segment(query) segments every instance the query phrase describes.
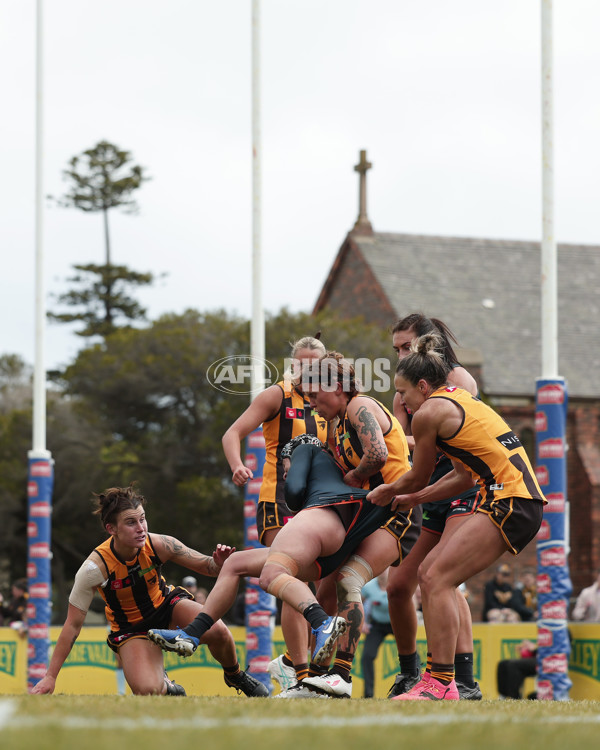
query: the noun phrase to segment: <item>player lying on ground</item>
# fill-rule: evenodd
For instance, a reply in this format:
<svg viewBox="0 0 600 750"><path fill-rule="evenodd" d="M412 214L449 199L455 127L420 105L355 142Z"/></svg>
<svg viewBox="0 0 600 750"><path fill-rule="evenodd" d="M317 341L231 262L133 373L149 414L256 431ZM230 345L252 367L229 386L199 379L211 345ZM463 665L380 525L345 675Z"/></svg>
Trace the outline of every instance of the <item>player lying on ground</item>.
<svg viewBox="0 0 600 750"><path fill-rule="evenodd" d="M53 693L59 672L79 635L95 591L99 591L106 604L105 610L111 629L107 641L110 648L120 656L126 681L135 695L158 694L185 695L185 690L168 679L164 670L162 651L146 637L149 627L184 627L203 609L184 588L169 586L161 574L162 564L170 560L197 573L212 577L217 576L223 564L235 549L219 544L211 558L189 548L173 537L149 533L145 512L145 498L131 487L111 488L96 496L96 512L110 538L93 550L78 572L70 595L67 618L55 646L47 673L30 691L35 694ZM202 638L215 659L223 666L225 683L250 697L265 697L269 694L265 686L240 669L232 633L218 620Z"/></svg>

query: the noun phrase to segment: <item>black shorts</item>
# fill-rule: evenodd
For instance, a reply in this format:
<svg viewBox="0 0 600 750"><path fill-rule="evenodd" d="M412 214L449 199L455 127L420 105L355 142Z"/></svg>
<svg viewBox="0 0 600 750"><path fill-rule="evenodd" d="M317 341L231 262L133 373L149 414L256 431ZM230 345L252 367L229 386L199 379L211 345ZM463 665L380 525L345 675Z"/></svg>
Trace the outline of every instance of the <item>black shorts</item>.
<svg viewBox="0 0 600 750"><path fill-rule="evenodd" d="M419 505L414 507L407 512L396 512L388 522L382 527L397 539L398 547L398 558L391 565L396 568L409 553L417 540L421 531L422 519L422 507Z"/></svg>
<svg viewBox="0 0 600 750"><path fill-rule="evenodd" d="M473 488L467 492L449 499L445 500L422 504L423 515L422 528L430 532L439 536L443 533L447 520L451 518L473 515L481 499L481 495L477 489Z"/></svg>
<svg viewBox="0 0 600 750"><path fill-rule="evenodd" d="M359 513L355 515L354 521L350 527L346 526L350 517L343 518L345 514L343 506L330 506L332 510L339 515L346 530L346 537L340 548L332 555L317 558L316 563L319 568L319 579L328 575L338 568L353 552L363 539L391 521L389 506L376 506L363 499ZM348 503L349 507L357 503Z"/></svg>
<svg viewBox="0 0 600 750"><path fill-rule="evenodd" d="M261 544L264 544L263 537L266 531L281 529L285 523L294 515L290 510L285 502L281 501L258 501L257 506L256 518L258 539Z"/></svg>
<svg viewBox="0 0 600 750"><path fill-rule="evenodd" d="M536 536L541 524L543 513L543 502L537 499L517 498L512 497L489 500L484 500L475 511L487 514L492 522L497 526L509 549L515 555L522 551L527 544Z"/></svg>
<svg viewBox="0 0 600 750"><path fill-rule="evenodd" d="M193 599L193 596L185 589L181 587L174 587L167 595L162 603L148 619L132 624L129 628L118 631L112 631L107 638L107 645L116 653L125 642L134 638L147 638L147 631L150 629L169 629L171 620L173 607L180 601L186 599Z"/></svg>

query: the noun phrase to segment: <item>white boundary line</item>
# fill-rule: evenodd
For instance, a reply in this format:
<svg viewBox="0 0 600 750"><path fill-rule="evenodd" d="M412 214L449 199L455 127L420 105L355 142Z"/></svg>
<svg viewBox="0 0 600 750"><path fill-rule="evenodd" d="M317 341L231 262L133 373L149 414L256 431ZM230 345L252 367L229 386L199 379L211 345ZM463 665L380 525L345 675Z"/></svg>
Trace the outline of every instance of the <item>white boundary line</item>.
<svg viewBox="0 0 600 750"><path fill-rule="evenodd" d="M17 706L16 702L14 700L6 699L0 699L0 730L1 730L10 723L11 719L15 715Z"/></svg>
<svg viewBox="0 0 600 750"><path fill-rule="evenodd" d="M151 729L157 731L174 731L180 729L219 729L237 727L262 731L270 729L288 729L305 728L307 724L306 718L268 718L258 719L249 717L214 719L200 716L189 719L159 719L145 716L138 718L111 718L109 728L124 731L135 731L141 729ZM504 713L494 716L487 713L480 714L451 714L443 715L429 714L420 716L392 715L374 715L354 717L314 717L309 720L311 728L353 727L372 726L409 726L462 724L466 723L481 724L495 723L504 725L517 724L531 724L533 718L529 716L509 717ZM28 729L39 726L59 725L64 729L83 730L107 729L106 721L92 717L86 718L70 716L40 717L15 716L14 706L7 706L10 711L3 721L2 706L0 703L0 727L7 729ZM539 717L540 721L546 724L560 725L575 724L600 724L600 715L586 713L567 716Z"/></svg>

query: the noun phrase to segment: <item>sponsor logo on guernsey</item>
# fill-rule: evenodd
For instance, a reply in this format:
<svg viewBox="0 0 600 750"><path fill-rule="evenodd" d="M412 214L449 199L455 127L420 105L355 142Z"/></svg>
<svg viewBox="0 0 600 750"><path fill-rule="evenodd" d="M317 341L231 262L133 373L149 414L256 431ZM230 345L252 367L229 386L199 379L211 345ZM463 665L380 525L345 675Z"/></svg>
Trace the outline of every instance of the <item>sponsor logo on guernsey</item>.
<svg viewBox="0 0 600 750"><path fill-rule="evenodd" d="M547 674L560 673L566 673L568 670L568 666L566 654L554 654L542 659L542 672Z"/></svg>
<svg viewBox="0 0 600 750"><path fill-rule="evenodd" d="M305 415L304 409L299 409L292 407L286 407L285 415L287 419L304 419Z"/></svg>
<svg viewBox="0 0 600 750"><path fill-rule="evenodd" d="M489 491L500 491L504 488L504 484L502 483L498 483L500 484L493 484L488 486Z"/></svg>
<svg viewBox="0 0 600 750"><path fill-rule="evenodd" d="M539 574L536 579L536 586L538 593L551 593L552 589L551 577L547 574Z"/></svg>
<svg viewBox="0 0 600 750"><path fill-rule="evenodd" d="M551 438L539 443L539 457L544 459L547 458L564 458L564 444L562 438Z"/></svg>
<svg viewBox="0 0 600 750"><path fill-rule="evenodd" d="M549 540L551 536L551 532L549 523L543 519L537 534L537 540Z"/></svg>
<svg viewBox="0 0 600 750"><path fill-rule="evenodd" d="M559 513L564 512L565 508L565 497L564 493L557 492L559 493L549 493L545 495L548 503L544 509L544 512Z"/></svg>
<svg viewBox="0 0 600 750"><path fill-rule="evenodd" d="M449 386L445 388L446 393L447 392L453 392L458 388L455 386Z"/></svg>
<svg viewBox="0 0 600 750"><path fill-rule="evenodd" d="M517 448L521 447L521 442L517 435L514 432L510 431L501 435L496 438L501 444L506 449L510 451L514 450Z"/></svg>
<svg viewBox="0 0 600 750"><path fill-rule="evenodd" d="M542 432L548 430L547 417L545 413L540 411L535 413L535 428L537 432Z"/></svg>
<svg viewBox="0 0 600 750"><path fill-rule="evenodd" d="M537 398L538 404L564 404L565 395L563 386L556 384L548 384L540 388L537 393Z"/></svg>
<svg viewBox="0 0 600 750"><path fill-rule="evenodd" d="M560 547L555 547L540 551L539 557L541 566L546 567L564 566L566 563L566 556L564 548Z"/></svg>
<svg viewBox="0 0 600 750"><path fill-rule="evenodd" d="M541 607L541 619L548 619L561 620L566 619L567 614L566 607L566 602L563 600L556 600L545 603Z"/></svg>
<svg viewBox="0 0 600 750"><path fill-rule="evenodd" d="M536 478L540 486L545 486L549 484L549 473L547 467L543 465L536 467L535 472Z"/></svg>

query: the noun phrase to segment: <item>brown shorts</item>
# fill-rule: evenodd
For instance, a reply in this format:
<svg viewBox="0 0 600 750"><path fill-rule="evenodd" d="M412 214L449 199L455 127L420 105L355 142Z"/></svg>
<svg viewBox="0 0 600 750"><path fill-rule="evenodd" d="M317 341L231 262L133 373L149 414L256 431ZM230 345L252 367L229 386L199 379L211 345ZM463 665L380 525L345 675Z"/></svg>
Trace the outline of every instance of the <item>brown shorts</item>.
<svg viewBox="0 0 600 750"><path fill-rule="evenodd" d="M421 530L422 516L422 507L419 505L404 513L396 512L388 522L381 527L390 533L397 539L399 555L396 561L391 564L395 567L398 566L410 551L418 538Z"/></svg>
<svg viewBox="0 0 600 750"><path fill-rule="evenodd" d="M171 620L174 606L180 601L184 599L193 599L193 596L185 589L178 586L168 593L163 602L150 617L138 623L132 624L129 628L118 631L112 631L107 638L107 645L116 653L118 653L119 648L126 642L134 638L147 638L147 631L150 629L165 629L170 627Z"/></svg>
<svg viewBox="0 0 600 750"><path fill-rule="evenodd" d="M270 530L279 529L294 515L283 501L259 501L257 504L257 512L256 516L258 540L262 545L264 533Z"/></svg>
<svg viewBox="0 0 600 750"><path fill-rule="evenodd" d="M492 522L497 526L509 550L515 555L519 554L530 541L535 538L541 524L543 513L543 504L541 500L514 497L489 500L484 500L475 511L487 514Z"/></svg>

